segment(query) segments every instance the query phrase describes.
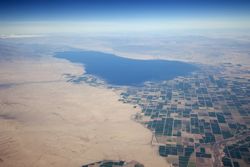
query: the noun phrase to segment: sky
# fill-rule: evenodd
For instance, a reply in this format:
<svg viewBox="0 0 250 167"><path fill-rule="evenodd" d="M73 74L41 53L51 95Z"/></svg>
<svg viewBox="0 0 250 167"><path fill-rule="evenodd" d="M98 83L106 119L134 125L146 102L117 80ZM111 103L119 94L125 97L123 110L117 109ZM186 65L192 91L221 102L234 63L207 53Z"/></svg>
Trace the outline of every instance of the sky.
<svg viewBox="0 0 250 167"><path fill-rule="evenodd" d="M93 32L120 32L133 31L137 32L148 31L162 31L170 29L176 30L195 29L250 29L250 0L160 0L70 0L0 0L0 33L21 33L25 34L30 33L43 33L84 32L88 33Z"/></svg>

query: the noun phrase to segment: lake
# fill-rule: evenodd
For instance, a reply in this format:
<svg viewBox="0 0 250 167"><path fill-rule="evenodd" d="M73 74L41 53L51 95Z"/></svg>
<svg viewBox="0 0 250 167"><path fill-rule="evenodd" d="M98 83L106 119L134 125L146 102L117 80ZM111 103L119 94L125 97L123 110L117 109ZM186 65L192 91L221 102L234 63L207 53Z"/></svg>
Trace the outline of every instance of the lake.
<svg viewBox="0 0 250 167"><path fill-rule="evenodd" d="M170 80L178 76L185 76L198 69L195 65L183 62L178 61L156 60L155 59L149 60L139 60L121 57L111 54L99 52L91 51L67 51L63 52L57 52L55 56L57 58L61 58L66 59L73 63L78 63L83 64L85 69L86 73L96 76L106 81L108 84L122 86L138 86L142 84L147 81L157 81Z"/></svg>

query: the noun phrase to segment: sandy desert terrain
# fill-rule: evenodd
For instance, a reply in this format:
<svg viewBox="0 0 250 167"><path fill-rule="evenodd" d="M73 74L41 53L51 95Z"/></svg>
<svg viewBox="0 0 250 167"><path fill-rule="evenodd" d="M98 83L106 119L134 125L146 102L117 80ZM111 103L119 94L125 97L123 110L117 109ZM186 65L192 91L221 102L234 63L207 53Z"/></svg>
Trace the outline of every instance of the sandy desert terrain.
<svg viewBox="0 0 250 167"><path fill-rule="evenodd" d="M143 164L147 167L155 167L168 166L167 162L158 155L157 149L150 145L151 136L151 132L138 123L134 122L131 117L138 109L128 104L124 104L118 101L119 94L109 89L98 87L94 87L84 84L75 84L67 82L63 77L64 73L79 75L83 73L83 69L81 66L72 64L66 61L49 57L34 58L27 58L12 60L0 60L0 166L11 167L22 167L77 166L105 159L124 160L135 160Z"/></svg>

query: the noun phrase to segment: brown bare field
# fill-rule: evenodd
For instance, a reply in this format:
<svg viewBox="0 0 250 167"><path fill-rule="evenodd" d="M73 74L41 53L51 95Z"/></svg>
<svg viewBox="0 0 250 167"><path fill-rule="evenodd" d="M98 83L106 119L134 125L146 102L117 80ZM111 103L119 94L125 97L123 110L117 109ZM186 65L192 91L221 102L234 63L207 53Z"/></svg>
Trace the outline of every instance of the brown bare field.
<svg viewBox="0 0 250 167"><path fill-rule="evenodd" d="M151 132L140 124L131 120L131 115L135 114L139 109L135 108L131 105L122 103L118 101L119 95L112 90L100 87L94 87L84 84L75 84L67 82L63 77L64 73L79 75L83 73L83 68L78 65L74 65L66 61L56 59L49 57L34 59L2 60L0 64L0 166L11 167L38 167L77 166L105 159L124 160L128 161L135 160L143 164L147 167L157 167L168 166L166 160L158 155L157 148L150 145L151 136Z"/></svg>

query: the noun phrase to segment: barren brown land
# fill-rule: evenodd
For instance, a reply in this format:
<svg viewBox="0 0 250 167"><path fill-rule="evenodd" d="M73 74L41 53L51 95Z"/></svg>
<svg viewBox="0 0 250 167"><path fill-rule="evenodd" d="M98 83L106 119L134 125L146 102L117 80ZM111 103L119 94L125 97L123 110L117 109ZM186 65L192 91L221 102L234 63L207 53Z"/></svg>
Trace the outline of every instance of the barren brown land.
<svg viewBox="0 0 250 167"><path fill-rule="evenodd" d="M131 120L131 115L135 114L139 109L128 104L124 104L118 101L119 95L112 90L101 87L94 87L84 84L76 84L68 82L63 78L63 73L69 73L75 75L79 75L83 73L83 67L62 60L49 57L31 58L20 58L16 59L0 60L0 166L9 167L47 167L51 166L55 167L60 166L75 167L105 159L122 160L128 161L135 160L143 164L147 167L155 167L168 166L166 160L158 156L157 147L153 147L150 143L152 135L150 131L142 126L142 125Z"/></svg>

